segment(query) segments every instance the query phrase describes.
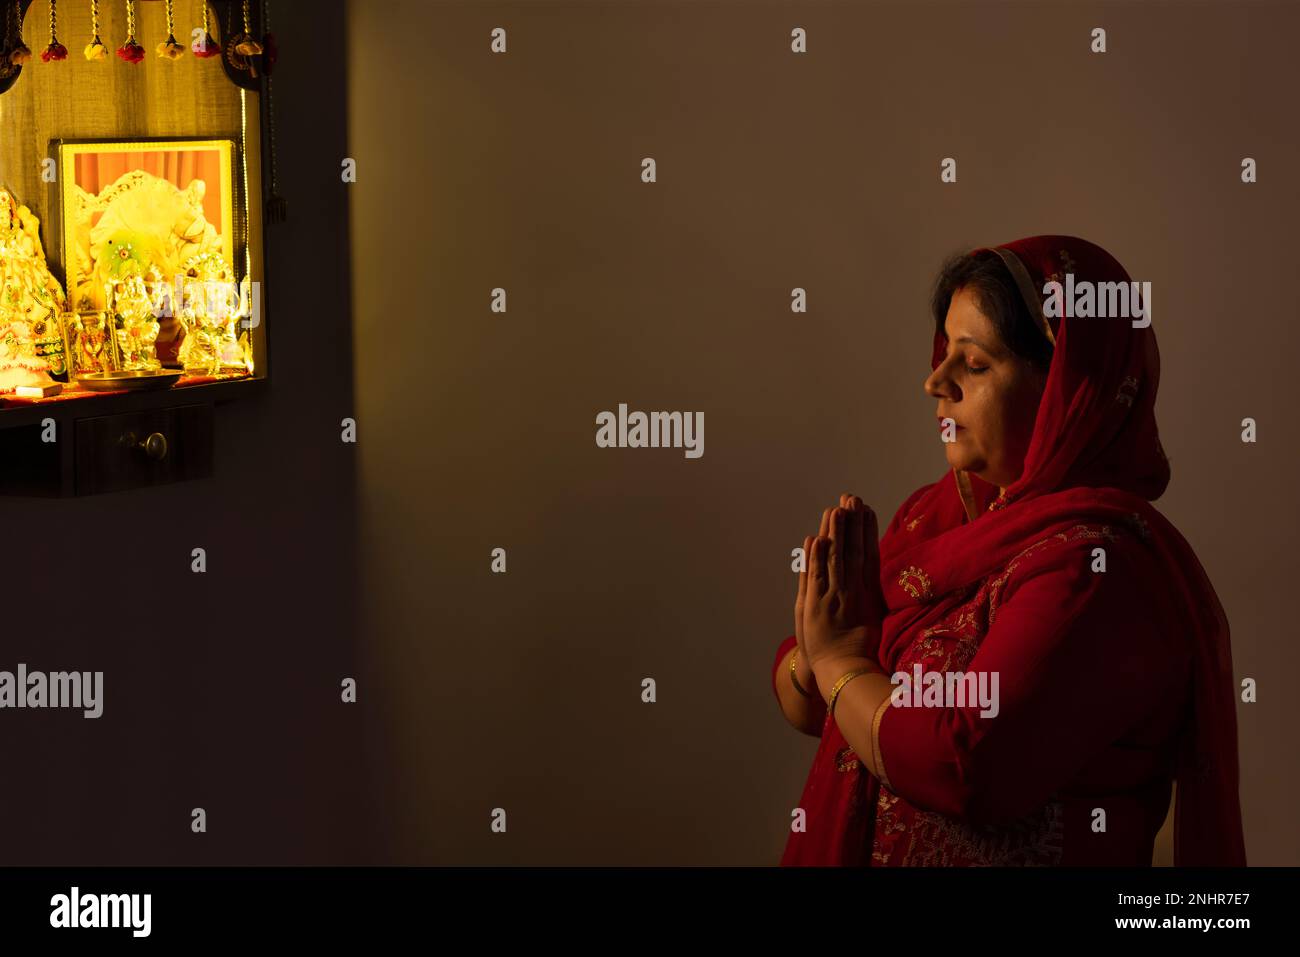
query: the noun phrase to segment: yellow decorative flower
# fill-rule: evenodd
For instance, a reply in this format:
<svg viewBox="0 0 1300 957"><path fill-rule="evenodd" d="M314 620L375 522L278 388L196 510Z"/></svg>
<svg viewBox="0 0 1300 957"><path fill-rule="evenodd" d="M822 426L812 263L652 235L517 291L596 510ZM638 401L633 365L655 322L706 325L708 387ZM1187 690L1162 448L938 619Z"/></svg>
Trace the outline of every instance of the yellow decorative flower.
<svg viewBox="0 0 1300 957"><path fill-rule="evenodd" d="M89 61L96 61L104 59L107 54L106 47L97 39L85 47L84 52L85 58Z"/></svg>
<svg viewBox="0 0 1300 957"><path fill-rule="evenodd" d="M157 46L156 51L158 57L170 61L178 60L184 56L184 47L177 43L173 36L168 39Z"/></svg>

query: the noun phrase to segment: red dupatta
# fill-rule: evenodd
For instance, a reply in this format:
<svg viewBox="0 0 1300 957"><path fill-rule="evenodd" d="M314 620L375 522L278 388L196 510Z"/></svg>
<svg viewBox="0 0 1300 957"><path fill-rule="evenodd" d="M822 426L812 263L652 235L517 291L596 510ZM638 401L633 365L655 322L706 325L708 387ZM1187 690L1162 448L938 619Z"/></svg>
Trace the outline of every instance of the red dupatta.
<svg viewBox="0 0 1300 957"><path fill-rule="evenodd" d="M1159 440L1154 411L1160 360L1152 326L1136 327L1129 318L1076 318L1074 304L1064 300L1061 319L1044 318L1043 285L1071 273L1075 282L1130 282L1124 268L1100 247L1071 236L1037 236L993 248L1014 276L1030 311L1054 342L1053 357L1021 477L998 496L997 489L960 470L920 494L909 510L924 517L906 536L893 527L881 542L881 576L889 611L879 658L887 670L915 635L904 621L918 617L929 600L988 576L1033 542L1085 520L1136 525L1156 553L1184 610L1193 663L1193 715L1180 749L1175 805L1175 864L1183 866L1244 866L1245 858L1239 806L1235 697L1227 620L1213 588L1189 543L1149 502L1164 493L1171 472ZM936 331L931 367L937 367L947 349L946 337ZM927 582L909 581L908 568L925 568Z"/></svg>

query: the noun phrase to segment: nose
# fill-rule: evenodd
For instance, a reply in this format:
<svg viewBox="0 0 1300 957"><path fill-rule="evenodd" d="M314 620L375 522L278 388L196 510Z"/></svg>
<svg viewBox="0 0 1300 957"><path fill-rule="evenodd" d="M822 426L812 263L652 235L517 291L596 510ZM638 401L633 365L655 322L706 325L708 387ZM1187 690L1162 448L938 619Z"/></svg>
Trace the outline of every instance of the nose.
<svg viewBox="0 0 1300 957"><path fill-rule="evenodd" d="M940 363L924 381L923 387L927 395L933 398L944 398L954 402L959 399L960 393L956 384L949 376L947 371L949 365L946 361Z"/></svg>

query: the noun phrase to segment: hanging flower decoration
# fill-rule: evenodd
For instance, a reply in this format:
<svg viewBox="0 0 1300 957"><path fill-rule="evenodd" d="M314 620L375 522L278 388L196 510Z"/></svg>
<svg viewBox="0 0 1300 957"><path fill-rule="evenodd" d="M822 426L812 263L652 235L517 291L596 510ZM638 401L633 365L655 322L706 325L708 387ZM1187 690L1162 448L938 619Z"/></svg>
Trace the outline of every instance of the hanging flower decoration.
<svg viewBox="0 0 1300 957"><path fill-rule="evenodd" d="M209 17L209 9L207 0L201 0L203 14L202 37L195 40L191 48L194 55L200 58L210 58L221 55L221 49L210 32Z"/></svg>
<svg viewBox="0 0 1300 957"><path fill-rule="evenodd" d="M20 66L30 61L33 55L31 50L25 43L22 36L22 14L20 0L13 0L12 13L13 21L16 28L16 44L9 54L9 61L11 65Z"/></svg>
<svg viewBox="0 0 1300 957"><path fill-rule="evenodd" d="M177 42L174 35L173 12L173 0L166 0L165 10L166 14L168 35L166 40L157 46L156 51L158 57L168 61L174 61L184 57L184 47Z"/></svg>
<svg viewBox="0 0 1300 957"><path fill-rule="evenodd" d="M85 47L84 56L89 61L103 60L107 54L107 49L100 39L99 32L99 21L98 0L91 0L92 33L93 37L92 42Z"/></svg>
<svg viewBox="0 0 1300 957"><path fill-rule="evenodd" d="M41 55L42 62L46 62L66 60L68 56L68 49L57 41L57 27L56 0L49 0L50 30L50 42Z"/></svg>
<svg viewBox="0 0 1300 957"><path fill-rule="evenodd" d="M116 54L120 59L130 63L139 63L145 58L145 49L137 43L135 36L135 15L134 0L126 0L127 10L127 38L123 45L117 49Z"/></svg>
<svg viewBox="0 0 1300 957"><path fill-rule="evenodd" d="M232 61L237 68L247 70L252 77L257 77L256 64L252 58L261 55L264 51L263 45L251 34L251 23L250 0L243 0L242 8L243 16L243 27L242 32L231 38L233 50L238 59Z"/></svg>

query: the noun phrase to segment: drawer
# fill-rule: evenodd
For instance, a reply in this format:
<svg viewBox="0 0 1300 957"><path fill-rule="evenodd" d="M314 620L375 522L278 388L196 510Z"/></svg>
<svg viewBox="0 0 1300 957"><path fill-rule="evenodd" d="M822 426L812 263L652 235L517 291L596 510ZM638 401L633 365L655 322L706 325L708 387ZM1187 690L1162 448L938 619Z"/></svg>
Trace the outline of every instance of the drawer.
<svg viewBox="0 0 1300 957"><path fill-rule="evenodd" d="M153 410L75 420L75 495L89 495L210 477L212 473L213 449L213 407L209 405L191 405Z"/></svg>

